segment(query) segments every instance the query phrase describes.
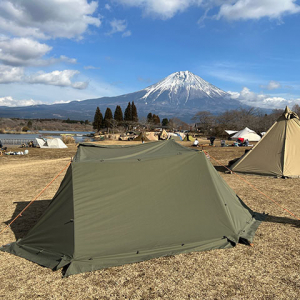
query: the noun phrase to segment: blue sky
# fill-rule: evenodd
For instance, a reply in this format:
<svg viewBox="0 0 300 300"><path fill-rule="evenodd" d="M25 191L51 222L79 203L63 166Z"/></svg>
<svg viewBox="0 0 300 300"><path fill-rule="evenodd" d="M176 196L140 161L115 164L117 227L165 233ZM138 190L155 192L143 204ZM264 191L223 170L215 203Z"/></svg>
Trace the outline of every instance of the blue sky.
<svg viewBox="0 0 300 300"><path fill-rule="evenodd" d="M282 108L286 105L300 104L300 57L299 53L300 45L299 31L300 1L292 0L115 0L100 1L74 0L2 0L0 4L0 105L15 106L43 103L47 104L125 94L139 90L153 84L174 72L188 70L223 90L231 93L232 97L252 106L271 108Z"/></svg>

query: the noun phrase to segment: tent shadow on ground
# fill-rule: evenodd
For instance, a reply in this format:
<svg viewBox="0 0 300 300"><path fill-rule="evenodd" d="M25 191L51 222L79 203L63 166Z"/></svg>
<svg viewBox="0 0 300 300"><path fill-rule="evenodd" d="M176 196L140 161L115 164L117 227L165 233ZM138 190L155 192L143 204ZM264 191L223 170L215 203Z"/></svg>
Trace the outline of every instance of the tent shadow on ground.
<svg viewBox="0 0 300 300"><path fill-rule="evenodd" d="M275 223L288 224L292 225L293 227L300 228L300 221L295 219L285 217L281 217L269 215L268 214L264 221L265 222Z"/></svg>
<svg viewBox="0 0 300 300"><path fill-rule="evenodd" d="M24 237L31 228L35 225L42 215L45 212L51 201L52 200L40 200L34 202L24 211L22 215L13 222L10 227L14 234L16 239L17 240ZM15 210L10 220L3 222L7 225L30 203L28 202L15 202L13 203L17 205L16 206Z"/></svg>
<svg viewBox="0 0 300 300"><path fill-rule="evenodd" d="M213 167L217 170L216 171L223 173L224 173L229 170L225 167L223 166L215 166Z"/></svg>

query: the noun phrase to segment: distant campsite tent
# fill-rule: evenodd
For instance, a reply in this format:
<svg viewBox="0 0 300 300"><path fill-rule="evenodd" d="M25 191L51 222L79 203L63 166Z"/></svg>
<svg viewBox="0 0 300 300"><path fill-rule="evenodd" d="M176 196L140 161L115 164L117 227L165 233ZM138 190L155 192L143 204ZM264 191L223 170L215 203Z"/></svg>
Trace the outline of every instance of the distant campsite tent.
<svg viewBox="0 0 300 300"><path fill-rule="evenodd" d="M159 135L159 139L162 140L167 140L168 138L168 134L164 128Z"/></svg>
<svg viewBox="0 0 300 300"><path fill-rule="evenodd" d="M169 134L169 139L177 141L182 141L182 137L179 135L175 133L169 133L168 136Z"/></svg>
<svg viewBox="0 0 300 300"><path fill-rule="evenodd" d="M237 140L239 138L249 139L247 140L251 142L255 141L259 141L261 138L256 132L246 127L246 128L242 129L244 130L239 131L230 138Z"/></svg>
<svg viewBox="0 0 300 300"><path fill-rule="evenodd" d="M184 141L188 141L189 138L189 141L194 142L195 140L195 138L194 137L190 135L186 135L184 139L182 140Z"/></svg>
<svg viewBox="0 0 300 300"><path fill-rule="evenodd" d="M146 133L142 132L133 140L136 141L142 141L142 139L145 141L149 141L148 137L147 139Z"/></svg>
<svg viewBox="0 0 300 300"><path fill-rule="evenodd" d="M153 141L157 141L158 139L158 135L153 132L147 132L146 135L148 139L148 140Z"/></svg>
<svg viewBox="0 0 300 300"><path fill-rule="evenodd" d="M124 264L137 262L157 257L189 252L232 247L238 243L250 243L259 224L260 216L252 211L239 199L214 168L204 153L184 147L171 140L133 145L117 145L109 146L90 144L80 144L76 154L57 192L46 211L38 222L25 237L0 249L25 258L44 266L54 269L65 267L65 276Z"/></svg>
<svg viewBox="0 0 300 300"><path fill-rule="evenodd" d="M236 133L239 131L231 130L225 130L225 132L229 135L231 135Z"/></svg>
<svg viewBox="0 0 300 300"><path fill-rule="evenodd" d="M249 173L273 176L296 177L300 177L300 124L299 117L287 107L284 112L263 137L260 142L255 145L251 150L237 161L231 168L234 172Z"/></svg>
<svg viewBox="0 0 300 300"><path fill-rule="evenodd" d="M40 148L68 148L61 139L57 138L50 138L46 139L36 138L36 140Z"/></svg>
<svg viewBox="0 0 300 300"><path fill-rule="evenodd" d="M174 133L181 137L181 140L184 140L185 136L186 135L182 132L176 132Z"/></svg>

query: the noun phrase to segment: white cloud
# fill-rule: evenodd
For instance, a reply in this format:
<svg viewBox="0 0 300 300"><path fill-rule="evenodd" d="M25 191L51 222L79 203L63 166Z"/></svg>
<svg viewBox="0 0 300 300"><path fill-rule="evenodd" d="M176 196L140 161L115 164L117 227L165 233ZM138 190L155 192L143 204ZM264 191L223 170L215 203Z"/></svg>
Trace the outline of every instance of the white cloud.
<svg viewBox="0 0 300 300"><path fill-rule="evenodd" d="M132 35L130 34L132 34L130 30L126 31L122 34L122 37L128 37Z"/></svg>
<svg viewBox="0 0 300 300"><path fill-rule="evenodd" d="M115 0L115 1L129 6L138 7L142 8L146 14L151 15L157 16L163 19L168 19L173 17L177 12L182 12L192 5L198 5L202 3L202 0Z"/></svg>
<svg viewBox="0 0 300 300"><path fill-rule="evenodd" d="M271 81L267 84L269 85L261 85L261 88L271 90L277 89L281 87L281 84L279 82L275 81Z"/></svg>
<svg viewBox="0 0 300 300"><path fill-rule="evenodd" d="M33 65L33 64L52 49L52 47L27 38L15 38L13 39L4 39L0 40L0 59L3 64L15 66Z"/></svg>
<svg viewBox="0 0 300 300"><path fill-rule="evenodd" d="M5 96L7 97L0 97L0 106L7 106L11 107L22 106L27 106L39 104L43 104L42 103L41 101L36 101L32 99L25 100L27 99L21 100L17 100L10 96Z"/></svg>
<svg viewBox="0 0 300 300"><path fill-rule="evenodd" d="M105 4L104 8L105 6L105 10L106 9L110 11L111 11L111 6L109 4Z"/></svg>
<svg viewBox="0 0 300 300"><path fill-rule="evenodd" d="M259 19L264 17L275 18L279 18L286 14L294 14L300 12L300 5L295 4L296 0L239 0L235 1L231 1L231 3L226 3L221 5L219 12L216 19L224 18L230 20L236 20Z"/></svg>
<svg viewBox="0 0 300 300"><path fill-rule="evenodd" d="M73 77L81 72L77 70L67 70L59 71L57 70L49 73L45 73L41 71L37 73L29 75L24 73L24 68L20 67L15 67L0 65L0 84L12 83L21 82L29 84L38 84L51 85L65 87L72 87L75 89L86 89L88 85L88 82L72 82Z"/></svg>
<svg viewBox="0 0 300 300"><path fill-rule="evenodd" d="M88 85L88 82L76 82L72 84L72 87L76 89L81 89L79 90L83 89L86 89Z"/></svg>
<svg viewBox="0 0 300 300"><path fill-rule="evenodd" d="M23 37L31 37L39 39L44 38L55 38L59 37L68 38L80 38L86 31L89 25L100 27L101 21L99 17L93 17L98 5L96 1L80 0L45 0L41 1L29 0L1 0L0 5L0 30L13 35Z"/></svg>
<svg viewBox="0 0 300 300"><path fill-rule="evenodd" d="M101 69L98 67L93 66L89 65L91 66L84 66L84 69L88 70L93 69Z"/></svg>
<svg viewBox="0 0 300 300"><path fill-rule="evenodd" d="M266 95L264 94L258 94L254 92L250 91L250 89L246 87L244 87L240 93L228 91L228 92L231 96L232 99L238 100L241 102L250 106L256 107L269 108L267 109L283 108L287 105L291 105L291 106L300 99L288 100L282 97Z"/></svg>
<svg viewBox="0 0 300 300"><path fill-rule="evenodd" d="M110 22L111 28L111 30L106 34L111 35L118 32L123 32L125 31L127 27L127 23L126 20L119 20L115 19Z"/></svg>
<svg viewBox="0 0 300 300"><path fill-rule="evenodd" d="M61 62L64 62L73 64L77 62L75 58L69 58L63 55L58 58L41 59L43 56L52 50L52 47L45 44L42 44L34 40L26 38L15 38L11 39L3 37L0 40L0 60L4 65L17 66L45 66Z"/></svg>
<svg viewBox="0 0 300 300"><path fill-rule="evenodd" d="M283 15L299 13L300 9L299 5L296 4L296 0L114 0L115 2L132 7L139 7L143 10L145 14L155 16L163 19L167 19L171 18L175 15L184 11L190 7L195 6L201 7L205 9L204 18L206 18L206 15L209 9L215 8L219 8L219 13L214 17L217 19L223 18L231 20L259 19L263 17L276 18L281 18ZM199 20L203 21L203 17Z"/></svg>
<svg viewBox="0 0 300 300"><path fill-rule="evenodd" d="M19 67L15 67L0 65L0 82L1 84L6 83L18 82L22 81L24 74L24 69Z"/></svg>
<svg viewBox="0 0 300 300"><path fill-rule="evenodd" d="M58 70L48 73L40 72L36 74L28 76L25 80L30 83L41 84L51 85L62 86L73 86L74 83L72 83L71 78L80 73L79 71L75 70L67 70L59 71Z"/></svg>
<svg viewBox="0 0 300 300"><path fill-rule="evenodd" d="M53 104L58 104L69 103L72 101L68 100L69 101L65 100L61 100L53 102Z"/></svg>

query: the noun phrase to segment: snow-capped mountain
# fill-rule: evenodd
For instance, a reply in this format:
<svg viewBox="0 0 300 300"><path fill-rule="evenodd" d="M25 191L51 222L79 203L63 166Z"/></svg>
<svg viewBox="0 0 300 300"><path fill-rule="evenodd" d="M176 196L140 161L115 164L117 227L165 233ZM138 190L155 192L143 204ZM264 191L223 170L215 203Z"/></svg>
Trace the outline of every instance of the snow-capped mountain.
<svg viewBox="0 0 300 300"><path fill-rule="evenodd" d="M146 92L144 96L140 99L145 101L145 103L161 102L161 104L169 104L177 106L185 105L192 100L223 98L230 96L227 93L216 87L204 80L200 77L188 71L181 71L179 72L173 73L167 77L156 84L150 86L144 89Z"/></svg>
<svg viewBox="0 0 300 300"><path fill-rule="evenodd" d="M241 107L242 105L239 101L231 99L229 94L209 83L200 77L188 71L181 71L173 73L157 83L137 92L113 97L105 97L80 101L73 101L69 103L48 105L37 105L25 107L0 107L0 117L35 118L51 118L84 120L88 119L93 120L94 115L97 105L103 114L108 106L114 112L116 105L120 105L124 111L128 103L134 101L137 108L139 117L145 117L149 112L157 114L161 118L169 118L176 117L190 123L192 117L199 111L205 110L214 113L220 113L224 111Z"/></svg>

